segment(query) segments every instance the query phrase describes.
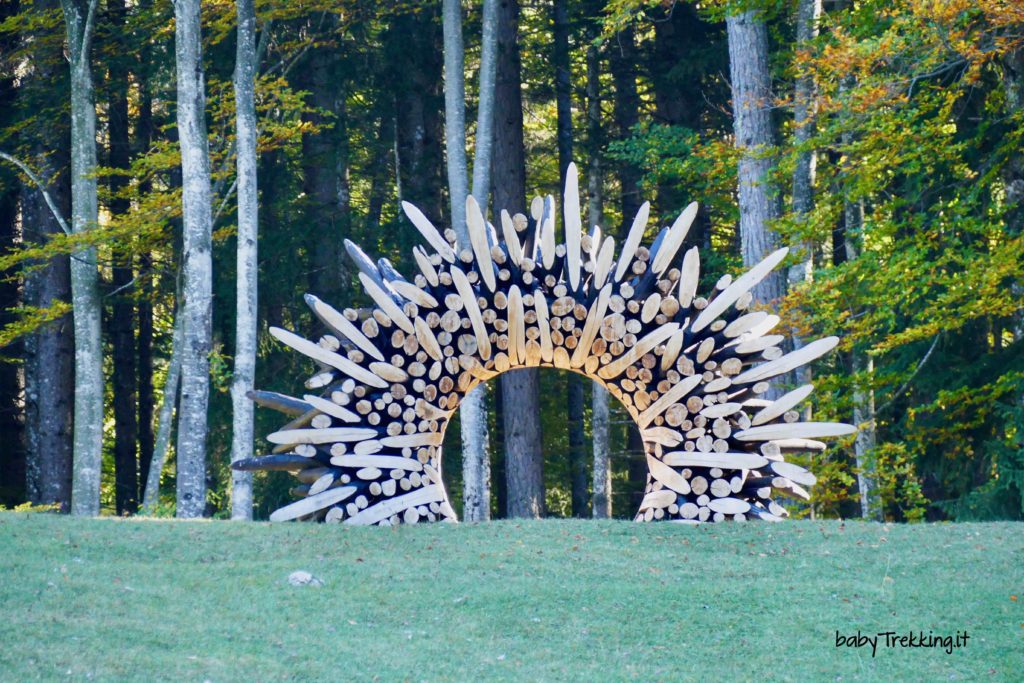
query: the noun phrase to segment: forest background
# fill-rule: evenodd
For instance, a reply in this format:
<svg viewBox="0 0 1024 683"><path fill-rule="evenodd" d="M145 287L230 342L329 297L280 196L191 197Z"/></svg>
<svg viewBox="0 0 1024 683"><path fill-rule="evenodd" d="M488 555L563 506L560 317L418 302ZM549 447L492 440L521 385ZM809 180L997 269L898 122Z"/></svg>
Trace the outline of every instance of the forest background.
<svg viewBox="0 0 1024 683"><path fill-rule="evenodd" d="M309 368L265 333L273 325L311 333L318 325L301 301L306 291L338 306L366 304L342 243L347 238L409 273L417 234L398 207L410 200L439 225L452 225L451 126L461 125L471 159L481 159L479 132L493 123L488 204L516 212L536 194L559 196L567 164L575 159L588 194L588 224L623 237L641 201L652 202L652 233L696 199L703 207L686 246L698 245L710 281L751 261L751 243L794 247L776 299L795 335L841 335L842 350L794 381L815 383L814 415L858 424L859 435L805 461L820 480L798 515L896 519L1024 519L1024 139L1024 5L1017 1L919 0L588 1L380 2L136 0L1 0L0 22L0 505L55 505L66 512L135 514L145 501L154 515L264 517L291 498L285 475L231 476L230 461L265 449L261 436L279 427L281 417L264 409L247 418L249 388L295 394ZM646 476L642 445L627 413L584 379L561 372L518 371L491 382L479 424L449 430L444 447L446 486L459 509L468 457L485 458L493 490L486 516L629 516L636 510ZM452 64L466 84L462 123L452 107ZM611 497L595 500L594 473L611 464ZM489 48L495 59L492 83L480 61ZM465 53L452 62L457 34Z"/></svg>

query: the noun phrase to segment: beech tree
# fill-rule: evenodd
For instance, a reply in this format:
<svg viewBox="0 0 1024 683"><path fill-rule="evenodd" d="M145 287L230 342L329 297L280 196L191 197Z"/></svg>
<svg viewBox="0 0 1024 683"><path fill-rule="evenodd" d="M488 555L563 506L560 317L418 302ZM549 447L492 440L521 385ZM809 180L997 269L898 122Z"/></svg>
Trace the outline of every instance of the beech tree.
<svg viewBox="0 0 1024 683"><path fill-rule="evenodd" d="M104 379L102 365L103 355L100 324L101 316L96 247L90 246L73 252L71 259L72 304L74 308L75 353L74 432L73 444L74 458L72 486L72 512L77 515L98 515L100 507L100 485L102 462ZM62 0L71 75L71 229L74 234L82 234L94 228L98 221L96 129L96 110L92 78L91 51L98 0Z"/></svg>
<svg viewBox="0 0 1024 683"><path fill-rule="evenodd" d="M209 357L212 346L212 259L211 255L212 209L209 154L205 113L205 82L202 58L202 39L199 0L175 0L175 44L177 87L177 118L182 170L183 244L182 337L181 393L177 435L177 516L185 518L203 516L206 503L206 449L209 394Z"/></svg>
<svg viewBox="0 0 1024 683"><path fill-rule="evenodd" d="M253 0L237 0L237 45L234 81L236 112L237 195L238 213L236 296L236 342L233 379L231 389L233 413L231 462L253 457L254 407L248 394L254 389L257 343L258 249L257 121L255 101L255 82L257 70L256 17ZM252 519L252 473L232 470L232 519Z"/></svg>
<svg viewBox="0 0 1024 683"><path fill-rule="evenodd" d="M461 3L456 0L443 0L443 11L446 151L452 226L460 249L469 248L470 241L466 223L466 198L469 193L466 153L464 59ZM488 438L485 385L481 384L465 398L460 407L460 413L463 447L463 477L464 517L467 521L487 521L490 517L490 456ZM490 170L493 139L494 95L496 32L496 0L485 0L484 4L477 133L473 172L473 194L486 213L487 197L490 191Z"/></svg>

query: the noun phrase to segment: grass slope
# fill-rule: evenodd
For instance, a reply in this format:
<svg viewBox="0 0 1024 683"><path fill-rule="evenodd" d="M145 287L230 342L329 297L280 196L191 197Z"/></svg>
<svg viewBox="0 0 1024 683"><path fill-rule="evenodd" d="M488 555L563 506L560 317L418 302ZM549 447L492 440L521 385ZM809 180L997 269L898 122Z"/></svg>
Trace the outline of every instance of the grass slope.
<svg viewBox="0 0 1024 683"><path fill-rule="evenodd" d="M697 527L621 522L557 521L404 527L396 529L168 521L80 520L50 515L3 513L0 522L0 679L235 681L308 680L522 680L531 681L830 680L1020 680L1024 664L1024 594L1024 548L1024 524L982 524L898 526L828 522L749 523ZM857 649L835 648L835 629L845 634L899 631L969 632L968 645L948 655L940 649ZM323 588L289 586L286 577L301 568L324 580Z"/></svg>

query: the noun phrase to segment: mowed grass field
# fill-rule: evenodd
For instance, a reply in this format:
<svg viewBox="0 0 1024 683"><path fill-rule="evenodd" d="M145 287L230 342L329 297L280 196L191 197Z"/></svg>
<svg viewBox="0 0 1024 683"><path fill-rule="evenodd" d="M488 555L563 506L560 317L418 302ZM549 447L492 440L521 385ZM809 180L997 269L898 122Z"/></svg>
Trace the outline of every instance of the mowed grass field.
<svg viewBox="0 0 1024 683"><path fill-rule="evenodd" d="M66 518L45 514L1 513L0 529L0 679L123 681L507 681L860 681L1024 681L1024 524L895 525L803 521L692 526L581 521L498 522L481 525L424 525L391 529L319 525ZM949 653L936 649L835 648L835 632L849 634L890 631L970 635L966 646ZM323 579L323 587L288 585L287 576L299 569Z"/></svg>

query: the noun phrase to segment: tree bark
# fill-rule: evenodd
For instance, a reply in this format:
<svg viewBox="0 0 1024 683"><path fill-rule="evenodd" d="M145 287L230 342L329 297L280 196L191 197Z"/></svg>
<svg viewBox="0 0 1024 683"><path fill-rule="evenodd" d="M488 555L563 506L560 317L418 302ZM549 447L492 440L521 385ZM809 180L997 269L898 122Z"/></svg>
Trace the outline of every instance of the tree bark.
<svg viewBox="0 0 1024 683"><path fill-rule="evenodd" d="M154 445L153 423L154 413L153 354L154 325L153 320L153 301L155 292L152 254L145 252L140 255L138 281L140 294L137 308L138 324L137 338L138 414L139 500L142 500L152 458ZM149 41L140 36L139 67L140 76L138 88L139 100L135 131L136 154L145 154L152 144L153 132L153 109L152 84L150 80L153 59ZM144 195L152 190L149 180L140 183L139 192ZM139 6L142 12L148 11L151 7L151 0L141 0Z"/></svg>
<svg viewBox="0 0 1024 683"><path fill-rule="evenodd" d="M24 361L25 488L27 501L38 504L58 504L63 512L70 512L73 453L73 429L75 350L73 318L69 315L45 325L26 337L24 343ZM34 169L62 216L70 215L69 132L67 120L59 115L26 130ZM47 41L37 41L19 92L24 108L47 114L46 99L53 88L68 88L70 73L60 65L64 58L61 46L51 46ZM71 301L70 262L69 256L58 256L24 273L22 297L26 305L47 309L58 301ZM21 190L21 240L28 243L43 243L52 235L62 232L62 227L47 205L39 188L26 183ZM36 0L32 11L51 12L59 5L53 0Z"/></svg>
<svg viewBox="0 0 1024 683"><path fill-rule="evenodd" d="M464 62L461 4L456 0L444 0L442 7L444 56L445 123L446 137L447 169L452 227L456 233L459 246L467 248L470 243L466 222L465 204L468 193L468 168L466 152ZM485 385L480 385L462 401L460 415L463 457L464 520L469 521L487 521L490 517L490 460L488 439Z"/></svg>
<svg viewBox="0 0 1024 683"><path fill-rule="evenodd" d="M814 189L816 174L817 150L807 148L816 133L816 86L813 74L798 63L794 94L794 143L798 149L792 187L792 207L795 219L805 223L814 207ZM811 43L818 35L818 27L822 8L821 0L797 0L797 53L809 49ZM810 279L814 265L814 244L806 241L802 246L804 251L803 258L788 269L788 287L793 288ZM808 384L812 378L811 365L800 366L794 373L798 384ZM795 350L803 346L803 339L793 330L791 340ZM806 420L811 420L811 408L809 403L802 411Z"/></svg>
<svg viewBox="0 0 1024 683"><path fill-rule="evenodd" d="M6 446L0 450L0 505L16 505L25 501L24 404L23 375L17 364L12 362L0 362L0 440ZM18 222L19 194L14 174L0 176L0 182L6 189L0 193L0 252L5 253L16 246ZM13 316L6 310L7 305L13 308L21 303L21 295L16 274L11 271L0 271L0 301L5 302L5 310L0 310L0 324L11 324ZM0 107L13 107L14 91L6 81L0 84ZM22 344L12 344L5 351L20 357L23 353ZM0 19L4 18L0 11Z"/></svg>
<svg viewBox="0 0 1024 683"><path fill-rule="evenodd" d="M305 121L319 127L319 131L306 133L302 137L303 157L303 185L306 206L307 246L311 261L308 286L311 292L327 301L337 302L342 299L346 279L343 240L349 233L349 201L345 89L338 46L318 45L311 49L305 74L302 80L304 88L310 91L310 104L318 110L304 115Z"/></svg>
<svg viewBox="0 0 1024 683"><path fill-rule="evenodd" d="M569 457L570 462L572 515L581 518L590 516L589 472L587 456L584 416L585 386L590 383L585 379L571 373L567 378L567 398Z"/></svg>
<svg viewBox="0 0 1024 683"><path fill-rule="evenodd" d="M521 93L521 60L518 41L519 7L517 0L500 0L497 4L497 73L495 85L495 108L498 118L495 133L495 151L493 161L494 191L494 214L506 209L512 215L526 212L526 173L523 134L523 113ZM544 510L543 454L539 410L539 378L537 369L524 369L501 375L502 408L506 485L506 514L510 517L540 517Z"/></svg>
<svg viewBox="0 0 1024 683"><path fill-rule="evenodd" d="M101 304L98 286L97 251L94 246L75 251L71 258L71 278L75 340L75 378L73 434L72 514L98 516L100 507L100 484L102 461L104 378L102 365ZM97 0L62 0L71 76L71 160L72 232L78 234L91 230L98 222L96 127L96 112L90 58Z"/></svg>
<svg viewBox="0 0 1024 683"><path fill-rule="evenodd" d="M630 25L622 30L610 44L610 68L613 76L614 94L613 114L620 141L625 140L632 134L632 129L639 123L639 97L637 89L636 64L636 53L634 29ZM629 161L620 161L617 168L620 184L620 200L621 220L618 233L621 238L625 237L641 204L640 193L641 170Z"/></svg>
<svg viewBox="0 0 1024 683"><path fill-rule="evenodd" d="M553 0L553 62L556 100L557 139L559 162L560 189L564 187L566 173L569 163L573 161L573 140L571 99L572 91L569 37L569 23L568 0Z"/></svg>
<svg viewBox="0 0 1024 683"><path fill-rule="evenodd" d="M857 382L853 397L853 423L858 429L854 444L859 496L862 517L866 519L879 519L882 511L877 499L875 465L872 451L876 444L875 395L872 387L873 375L873 359L861 350L855 349L851 353L851 369ZM857 258L860 250L859 239L864 217L863 201L846 196L844 200L844 219L843 242L845 261L851 261ZM845 132L842 137L844 147L853 144L853 133Z"/></svg>
<svg viewBox="0 0 1024 683"><path fill-rule="evenodd" d="M567 0L555 0L553 6L553 60L556 100L557 140L559 165L559 188L564 188L568 166L573 161L572 88L569 35L569 17ZM585 379L570 373L566 378L569 455L571 476L570 484L573 516L578 517L588 516L589 495L584 409Z"/></svg>
<svg viewBox="0 0 1024 683"><path fill-rule="evenodd" d="M173 420L180 389L183 343L183 329L181 316L177 313L173 332L171 352L159 414L157 432L151 461L148 467L148 473L145 483L142 510L144 514L152 514L159 499L159 484L171 439Z"/></svg>
<svg viewBox="0 0 1024 683"><path fill-rule="evenodd" d="M586 51L587 76L588 166L588 211L591 228L603 224L602 200L603 196L602 156L601 93L600 81L601 63L599 49L591 42ZM593 470L592 497L592 514L594 518L609 518L611 514L611 472L609 458L609 414L608 393L598 382L591 382Z"/></svg>
<svg viewBox="0 0 1024 683"><path fill-rule="evenodd" d="M114 423L115 506L118 515L133 514L137 511L139 491L137 447L138 434L136 357L133 252L131 245L115 248L113 255L110 336L112 351L112 379ZM111 195L109 209L115 220L124 218L130 208L128 200L118 195L124 190L131 159L128 98L129 74L126 63L121 59L113 59L109 71L108 137L109 141L108 166L126 173L110 175L108 184ZM111 31L119 47L124 47L121 38L127 34L127 10L124 0L108 0L107 7L112 27ZM128 54L119 49L117 54Z"/></svg>
<svg viewBox="0 0 1024 683"><path fill-rule="evenodd" d="M205 119L205 82L202 60L202 45L199 0L174 0L177 89L177 123L182 162L183 204L183 304L181 308L183 321L181 388L176 454L177 460L177 517L192 518L203 516L206 505L206 446L209 392L209 356L212 345L212 276L211 243L212 217L209 153Z"/></svg>
<svg viewBox="0 0 1024 683"><path fill-rule="evenodd" d="M438 3L430 3L413 11L398 11L393 19L386 42L389 66L388 75L389 90L394 92L395 123L396 177L401 199L412 202L433 219L441 220L445 213L442 199L443 125L441 113L446 107L447 88L442 94L443 55L437 51L437 44L443 40L437 12ZM408 59L410 53L417 54L416 59ZM407 231L416 232L410 224Z"/></svg>
<svg viewBox="0 0 1024 683"><path fill-rule="evenodd" d="M597 519L606 519L612 516L612 491L611 470L609 454L609 432L610 422L608 392L596 382L591 383L592 400L592 437L594 454L593 459L593 475L592 516Z"/></svg>
<svg viewBox="0 0 1024 683"><path fill-rule="evenodd" d="M767 27L756 11L746 11L726 17L729 48L734 124L735 145L740 151L738 174L741 248L744 265L753 266L778 247L778 237L770 228L770 223L780 216L779 196L771 184L770 174L776 163L773 155L775 140L771 117L772 100ZM776 272L767 276L753 291L756 300L763 303L776 300L784 294L784 275Z"/></svg>
<svg viewBox="0 0 1024 683"><path fill-rule="evenodd" d="M231 461L235 462L253 457L254 421L254 406L247 393L254 389L258 326L257 321L258 259L257 115L255 105L255 81L257 69L256 34L256 18L253 0L237 0L237 45L234 83L236 110L237 195L236 312L236 343L231 391L233 412ZM232 470L231 518L237 520L252 520L252 473Z"/></svg>

